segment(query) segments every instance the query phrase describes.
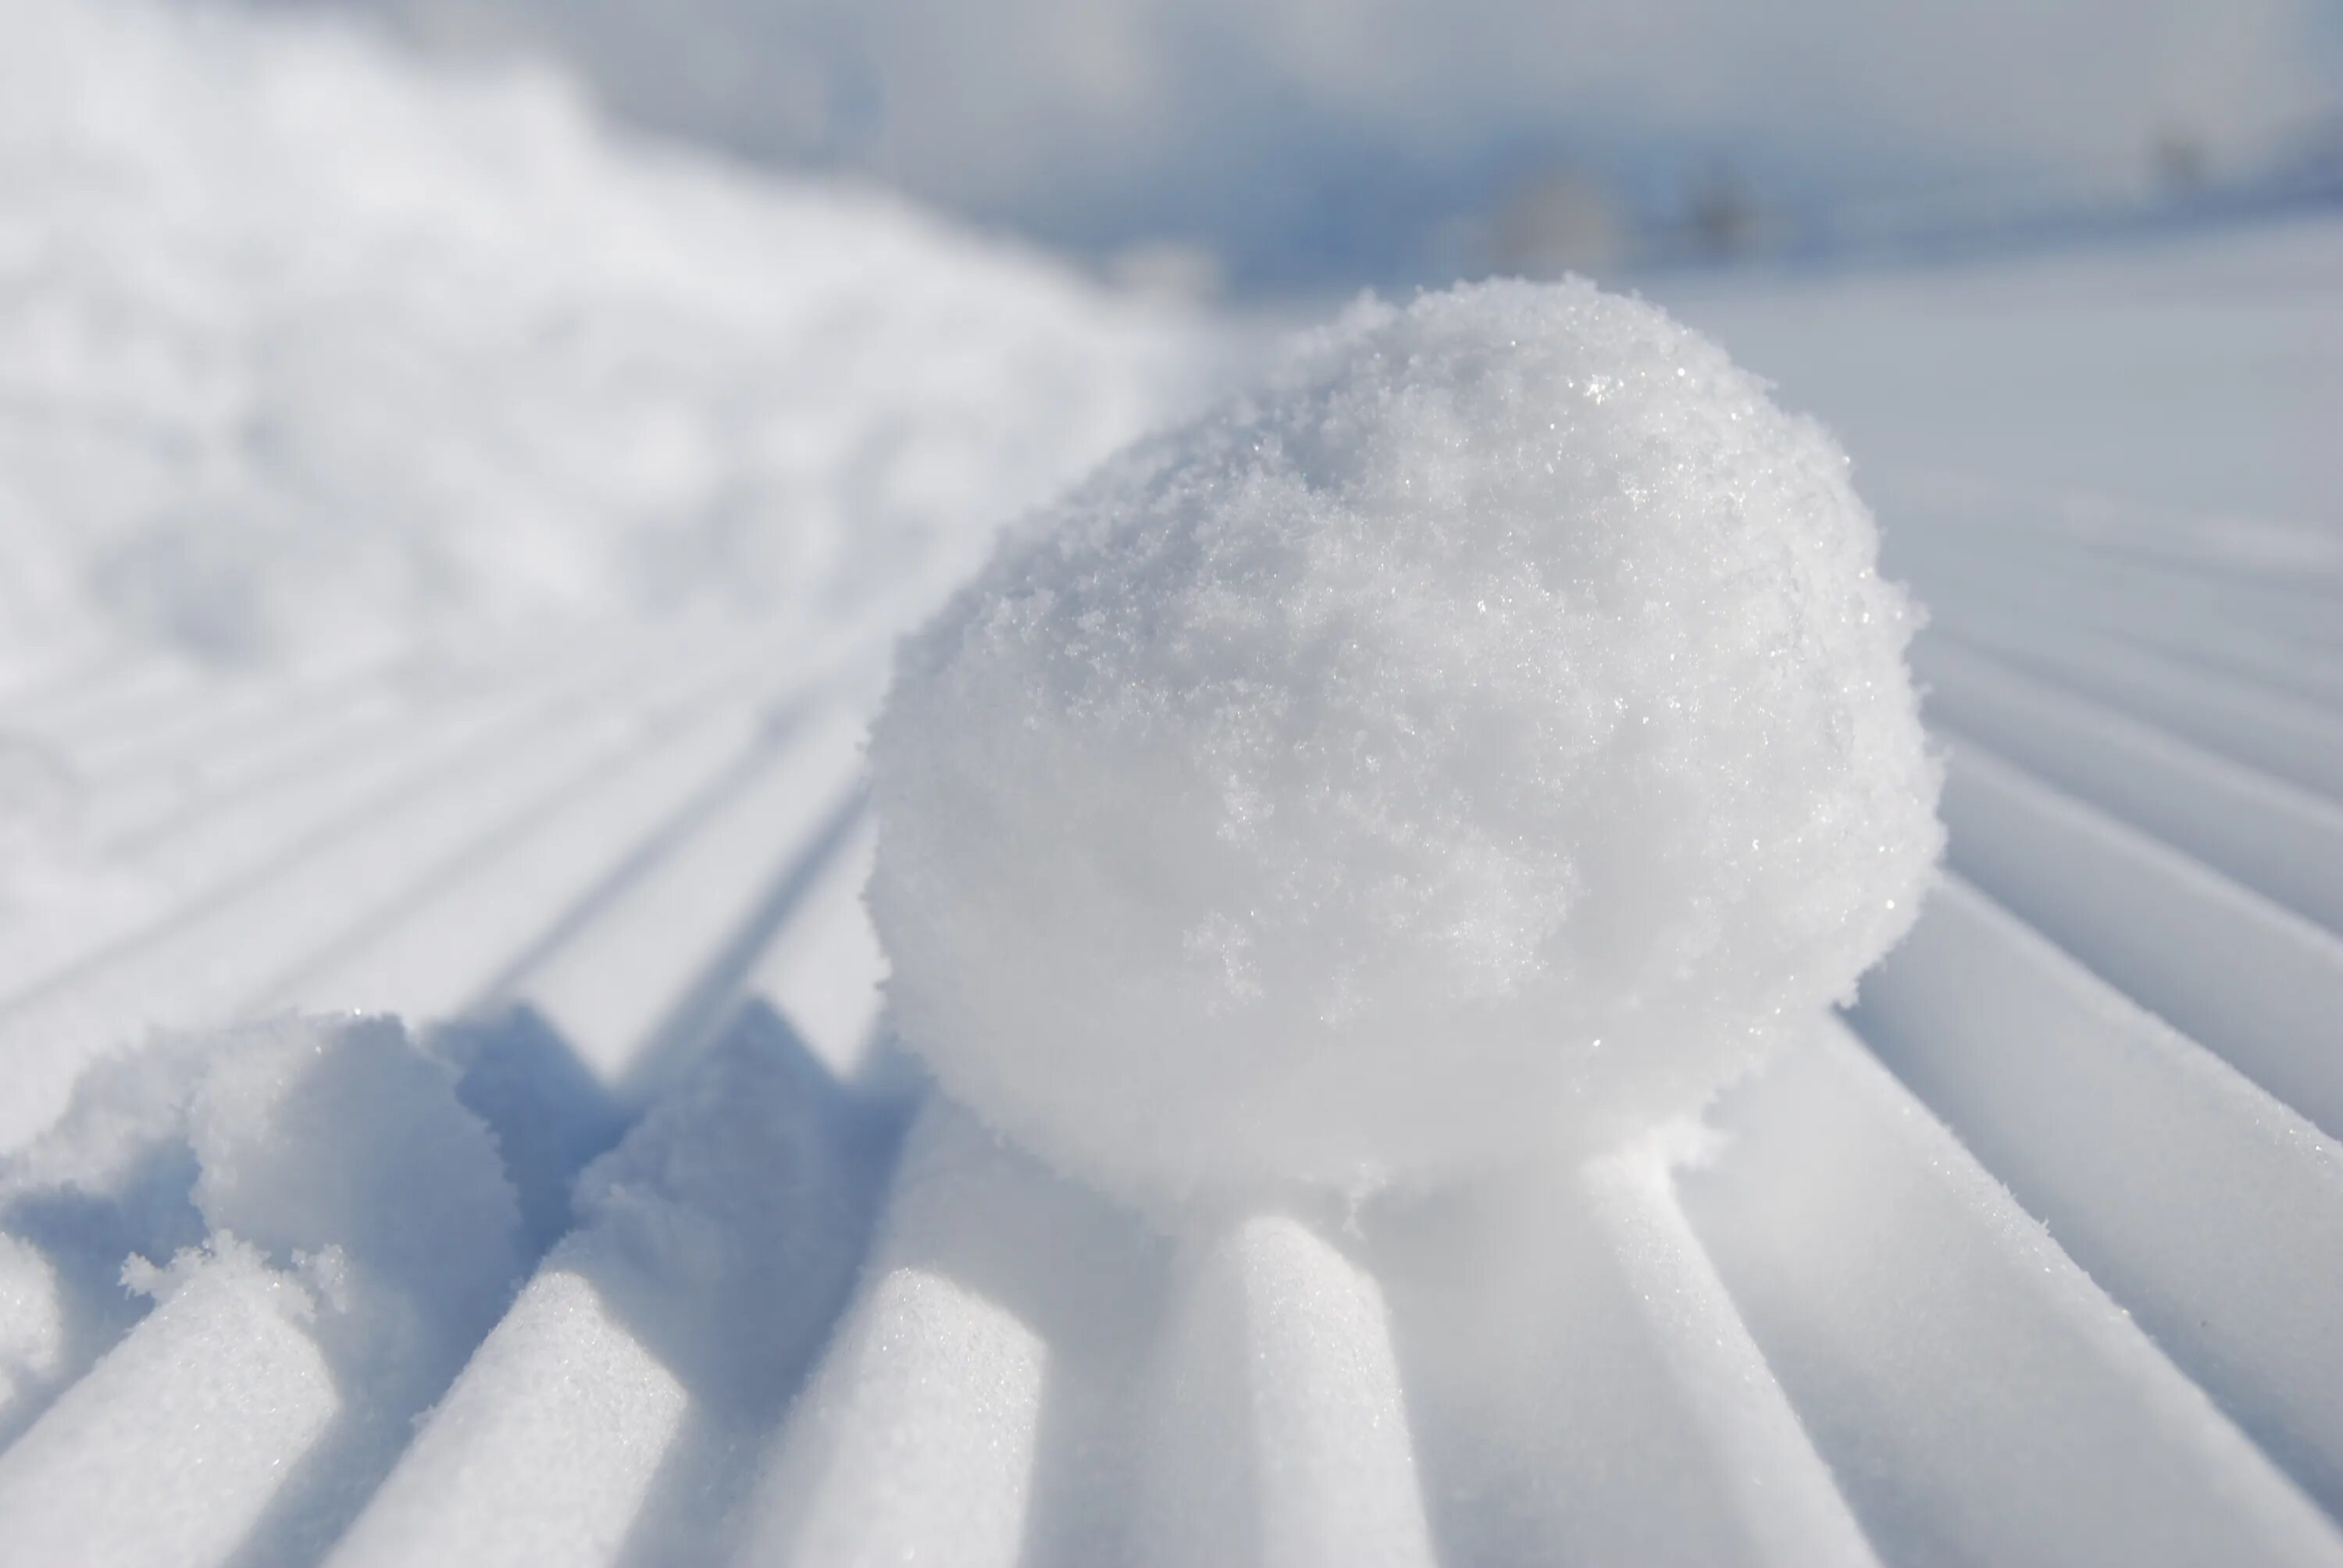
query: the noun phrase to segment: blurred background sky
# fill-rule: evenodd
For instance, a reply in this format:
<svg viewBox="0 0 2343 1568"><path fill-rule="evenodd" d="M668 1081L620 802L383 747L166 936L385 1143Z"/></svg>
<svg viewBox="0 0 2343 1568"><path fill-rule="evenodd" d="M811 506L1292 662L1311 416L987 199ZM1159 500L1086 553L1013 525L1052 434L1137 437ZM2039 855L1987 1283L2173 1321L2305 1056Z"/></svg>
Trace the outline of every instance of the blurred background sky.
<svg viewBox="0 0 2343 1568"><path fill-rule="evenodd" d="M2336 200L2343 195L2343 0L1820 0L1759 5L1719 0L264 0L365 9L432 52L468 58L533 56L564 64L619 117L767 163L864 176L980 224L1012 231L1135 281L1190 291L1294 293L1573 267L1604 276L1754 256L1815 259L1986 246Z"/></svg>

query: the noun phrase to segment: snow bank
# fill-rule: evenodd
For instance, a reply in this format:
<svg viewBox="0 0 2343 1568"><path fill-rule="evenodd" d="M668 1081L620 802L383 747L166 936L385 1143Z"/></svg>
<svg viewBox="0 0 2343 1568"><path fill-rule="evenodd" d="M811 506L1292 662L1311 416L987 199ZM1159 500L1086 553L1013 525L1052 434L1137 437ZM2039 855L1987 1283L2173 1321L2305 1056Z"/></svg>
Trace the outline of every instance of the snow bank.
<svg viewBox="0 0 2343 1568"><path fill-rule="evenodd" d="M429 73L344 28L124 0L22 0L0 55L0 673L77 635L130 635L221 659L327 658L538 623L712 603L759 613L821 607L981 548L991 525L1041 499L1157 417L1191 335L1094 292L1037 257L973 240L875 195L775 182L606 136L559 82Z"/></svg>
<svg viewBox="0 0 2343 1568"><path fill-rule="evenodd" d="M1061 1163L1128 1188L1181 1191L1293 1178L1359 1187L1453 1172L1536 1144L1592 1147L1704 1095L1761 1056L1784 1025L1836 1000L1906 928L1940 845L1936 789L1902 656L1915 613L1875 572L1875 532L1836 446L1813 423L1785 415L1715 347L1648 307L1573 284L1495 285L1360 308L1302 347L1264 390L1120 458L1011 547L905 651L872 747L881 837L870 900L895 966L889 994L900 1029L953 1093Z"/></svg>

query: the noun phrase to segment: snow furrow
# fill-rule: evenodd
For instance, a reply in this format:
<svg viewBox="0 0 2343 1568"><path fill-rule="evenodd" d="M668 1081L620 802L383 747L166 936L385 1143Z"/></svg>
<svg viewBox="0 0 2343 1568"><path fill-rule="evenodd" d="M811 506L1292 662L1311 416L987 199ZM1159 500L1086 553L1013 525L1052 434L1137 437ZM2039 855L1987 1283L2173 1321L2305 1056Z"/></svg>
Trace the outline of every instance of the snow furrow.
<svg viewBox="0 0 2343 1568"><path fill-rule="evenodd" d="M687 1536L707 1549L720 1522L709 1517L709 1489L732 1490L825 1332L856 1261L892 1140L893 1112L883 1096L841 1089L834 1070L869 1038L879 1000L868 960L859 984L806 971L807 961L876 948L859 902L859 872L850 851L789 913L747 989L751 998L726 1032L615 1152L588 1204L593 1216L541 1265L335 1554L336 1563L662 1561ZM498 1130L509 1163L530 1146L520 1135L576 1115L545 1094L575 1049L548 1030L521 1041L531 1050L499 1091L474 1101ZM809 989L820 1006L811 1054L786 1009ZM467 1042L467 1086L514 1026L488 1024L488 1040ZM755 1344L763 1365L698 1368L728 1344ZM539 1489L555 1475L565 1490L538 1507L514 1508L515 1489ZM575 1159L550 1173L566 1189ZM669 1325L681 1320L693 1331L680 1343ZM531 1173L514 1171L528 1206Z"/></svg>
<svg viewBox="0 0 2343 1568"><path fill-rule="evenodd" d="M605 1081L639 1092L673 1052L689 1050L692 1030L714 1021L729 997L707 993L728 989L724 944L761 921L769 940L809 875L833 844L841 811L850 811L860 765L862 722L858 704L827 698L771 728L765 747L744 757L736 787L706 802L706 817L617 900L489 999L489 1004L524 1000L544 1014ZM734 956L728 988L736 994L755 952Z"/></svg>
<svg viewBox="0 0 2343 1568"><path fill-rule="evenodd" d="M1428 1568L1435 1560L1419 1486L1409 1419L1383 1292L1375 1279L1293 1216L1266 1212L1192 1236L1175 1270L1170 1324L1161 1351L1134 1558L1148 1563L1290 1565L1293 1568Z"/></svg>
<svg viewBox="0 0 2343 1568"><path fill-rule="evenodd" d="M709 700L712 694L696 693L678 709L647 711L639 715L624 746L596 749L589 762L566 773L553 788L477 825L469 836L421 865L400 894L367 908L361 918L338 930L325 947L304 952L291 970L277 973L235 1006L236 1016L254 1016L283 1007L282 998L304 977L349 952L369 947L385 930L396 930L454 892L458 898L459 919L468 923L469 904L461 902L461 890L475 887L482 869L535 837L545 822L596 792L607 780L610 768L622 768L644 751L664 749Z"/></svg>
<svg viewBox="0 0 2343 1568"><path fill-rule="evenodd" d="M2210 754L2128 718L2079 699L1957 643L1936 639L1915 648L1914 670L1930 686L1930 718L1990 747L2001 756L2335 931L2343 934L2343 805Z"/></svg>
<svg viewBox="0 0 2343 1568"><path fill-rule="evenodd" d="M719 700L709 714L680 716L675 729L655 735L656 744L631 749L609 772L586 774L587 792L538 819L531 829L468 860L468 869L332 950L315 955L302 971L283 980L261 1008L376 1008L428 1020L455 1016L488 990L498 972L540 940L628 856L656 852L700 791L767 742L771 720L762 700L737 691Z"/></svg>
<svg viewBox="0 0 2343 1568"><path fill-rule="evenodd" d="M810 1050L841 1081L868 1079L877 1066L875 1033L886 960L861 900L875 846L875 824L865 809L804 893L797 910L759 959L743 988L746 996L762 1001L790 1020Z"/></svg>
<svg viewBox="0 0 2343 1568"><path fill-rule="evenodd" d="M417 695L390 679L377 679L314 710L270 716L271 722L249 735L236 735L158 768L148 766L92 786L81 807L81 832L103 852L124 856L169 839L178 832L200 827L207 817L245 795L292 779L436 719L438 715L417 712Z"/></svg>
<svg viewBox="0 0 2343 1568"><path fill-rule="evenodd" d="M689 1411L689 1395L679 1380L596 1292L588 1267L576 1266L583 1244L538 1272L478 1351L328 1562L337 1565L570 1563L584 1568L614 1561Z"/></svg>
<svg viewBox="0 0 2343 1568"><path fill-rule="evenodd" d="M2333 1332L2332 1303L2343 1299L2343 1149L2203 1049L2137 1007L1966 884L1952 878L1936 891L1914 935L1865 982L1855 1025L1877 1055L1935 1111L2073 1256L2243 1428L2335 1514L2343 1518L2343 1411L2331 1393L2343 1384L2343 1341Z"/></svg>
<svg viewBox="0 0 2343 1568"><path fill-rule="evenodd" d="M230 1257L202 1268L0 1456L0 1519L6 1520L5 1556L16 1562L191 1568L229 1561L265 1513L296 1463L328 1430L343 1405L331 1369L303 1321L313 1308L298 1290L250 1260Z"/></svg>
<svg viewBox="0 0 2343 1568"><path fill-rule="evenodd" d="M1656 1151L1641 1151L1581 1172L1557 1173L1404 1208L1369 1225L1366 1254L1389 1299L1403 1388L1415 1415L1423 1499L1443 1562L1461 1564L1546 1562L1861 1563L1874 1560L1859 1529L1682 1214Z"/></svg>
<svg viewBox="0 0 2343 1568"><path fill-rule="evenodd" d="M2132 644L2062 628L2056 635L2003 650L2016 662L2065 688L2329 798L2343 800L2343 716L2319 705Z"/></svg>
<svg viewBox="0 0 2343 1568"><path fill-rule="evenodd" d="M334 1563L704 1562L714 1550L762 1433L777 1422L852 1281L893 1144L894 1111L839 1086L776 1013L749 1010L611 1154L588 1171L578 1187L583 1222L540 1266L333 1554Z"/></svg>
<svg viewBox="0 0 2343 1568"><path fill-rule="evenodd" d="M1951 832L1950 866L2121 990L2212 1050L2333 1136L2343 1125L2343 940L2162 844L2026 775L1956 735L1950 753L1943 811Z"/></svg>
<svg viewBox="0 0 2343 1568"><path fill-rule="evenodd" d="M2333 710L2343 708L2343 669L2329 659L2307 656L2299 645L2258 627L2175 606L2169 613L2143 614L2129 601L2086 578L2051 586L2031 580L2012 581L1975 564L1931 561L1924 574L1936 623L1966 640L2047 661L2076 639L2122 648L2139 648Z"/></svg>
<svg viewBox="0 0 2343 1568"><path fill-rule="evenodd" d="M582 666L618 692L628 670L677 668L705 656L704 638L680 632L661 643L637 635L512 651L511 655L442 662L420 659L374 665L342 678L308 680L288 700L177 749L91 776L84 831L104 851L125 855L154 850L250 794L321 779L333 763L364 756L379 743L427 741L491 706L510 713L513 701L544 700L576 687Z"/></svg>
<svg viewBox="0 0 2343 1568"><path fill-rule="evenodd" d="M1046 1343L1012 1312L949 1276L914 1269L890 1269L877 1276L842 1322L820 1382L786 1428L783 1450L751 1513L739 1562L820 1562L842 1566L947 1559L971 1568L1011 1568L1022 1560L1024 1517L1034 1478L1048 1362Z"/></svg>
<svg viewBox="0 0 2343 1568"><path fill-rule="evenodd" d="M567 677L548 689L495 687L486 704L458 703L453 717L386 732L377 747L337 752L326 765L243 793L152 839L139 837L106 847L111 869L148 893L96 905L85 917L47 922L23 934L5 972L20 1001L28 984L54 985L79 970L92 969L261 888L314 859L346 849L351 839L390 828L418 799L527 757L531 746L568 742L585 731L618 724L721 667L684 660L679 668L659 666L634 681L637 690L595 692L591 678Z"/></svg>
<svg viewBox="0 0 2343 1568"><path fill-rule="evenodd" d="M2037 529L1998 528L1972 516L1952 531L1922 528L1899 539L1899 549L1931 569L1948 568L1985 597L2056 609L2055 625L2090 624L2157 643L2175 640L2218 658L2237 645L2237 628L2251 628L2256 636L2242 645L2289 649L2297 660L2343 654L2330 615L2332 597L2343 585L2311 575L2299 582L2225 565L2218 552L2197 552L2182 563L2125 548L2114 535L2084 542L2060 540ZM1980 552L1970 534L1989 534L1993 549Z"/></svg>
<svg viewBox="0 0 2343 1568"><path fill-rule="evenodd" d="M1046 1171L944 1101L931 1098L912 1126L873 1255L812 1381L776 1433L737 1533L737 1561L849 1564L938 1561L972 1567L1111 1562L1119 1555L1118 1527L1133 1483L1128 1443L1130 1382L1146 1353L1165 1287L1165 1245L1136 1217Z"/></svg>
<svg viewBox="0 0 2343 1568"><path fill-rule="evenodd" d="M317 759L323 766L298 768L118 839L108 849L146 874L176 887L196 888L261 852L295 841L299 835L364 828L374 813L443 777L498 762L527 742L639 710L669 693L721 677L734 660L699 651L647 660L618 655L588 656L542 684L523 679L488 678L486 704L462 694L407 717L379 738L395 759L387 767L372 748L341 747Z"/></svg>
<svg viewBox="0 0 2343 1568"><path fill-rule="evenodd" d="M1728 1141L1716 1161L1679 1177L1686 1210L1751 1329L1872 1538L1890 1561L2338 1563L2343 1534L2211 1404L1849 1034L1835 1027L1728 1098L1715 1118Z"/></svg>
<svg viewBox="0 0 2343 1568"><path fill-rule="evenodd" d="M216 682L216 694L182 704L175 713L115 734L85 740L72 752L78 771L98 787L143 773L150 776L188 772L206 757L229 749L254 735L277 732L318 712L346 706L353 696L390 682L397 671L377 662L331 674L226 672Z"/></svg>
<svg viewBox="0 0 2343 1568"><path fill-rule="evenodd" d="M512 736L469 770L441 774L403 799L387 790L377 798L384 809L318 845L236 883L179 916L44 982L0 1010L0 1055L15 1064L19 1091L0 1111L0 1149L12 1146L56 1113L79 1064L151 1029L225 1021L239 1001L260 992L388 901L411 893L448 854L474 840L483 824L508 819L560 796L581 774L606 767L641 739L643 717L631 713L611 718L582 717L549 734Z"/></svg>

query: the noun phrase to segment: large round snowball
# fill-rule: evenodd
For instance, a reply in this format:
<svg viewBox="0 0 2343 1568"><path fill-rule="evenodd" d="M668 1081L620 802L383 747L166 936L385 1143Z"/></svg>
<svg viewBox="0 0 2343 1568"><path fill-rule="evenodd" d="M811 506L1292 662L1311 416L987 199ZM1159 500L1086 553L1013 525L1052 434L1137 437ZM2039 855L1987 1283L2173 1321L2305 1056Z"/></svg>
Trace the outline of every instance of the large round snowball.
<svg viewBox="0 0 2343 1568"><path fill-rule="evenodd" d="M1573 283L1468 286L1397 308L1366 304L1300 348L1265 390L1119 459L1018 538L904 653L871 749L881 835L870 902L891 959L896 1025L953 1095L1057 1163L1128 1191L1159 1196L1293 1180L1358 1189L1455 1174L1542 1146L1589 1151L1698 1101L1852 983L1906 929L1940 846L1936 783L1903 657L1915 611L1875 571L1875 530L1837 446L1812 421L1785 415L1716 347L1648 306Z"/></svg>

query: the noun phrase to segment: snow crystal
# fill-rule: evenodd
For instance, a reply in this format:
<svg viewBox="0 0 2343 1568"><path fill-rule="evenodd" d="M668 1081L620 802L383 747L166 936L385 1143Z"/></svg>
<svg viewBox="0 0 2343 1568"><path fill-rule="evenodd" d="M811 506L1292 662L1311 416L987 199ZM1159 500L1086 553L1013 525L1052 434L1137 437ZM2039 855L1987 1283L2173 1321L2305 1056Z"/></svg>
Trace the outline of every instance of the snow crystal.
<svg viewBox="0 0 2343 1568"><path fill-rule="evenodd" d="M951 1092L1060 1163L1142 1194L1296 1180L1360 1189L1452 1175L1534 1147L1593 1150L1701 1098L1761 1057L1791 1020L1836 1000L1906 927L1940 847L1936 784L1902 655L1916 613L1875 571L1876 532L1837 446L1813 422L1785 414L1715 347L1646 306L1575 282L1465 287L1397 307L1367 301L1298 347L1262 390L1125 455L1025 530L904 653L871 749L881 836L870 900L895 969L888 994L900 1029Z"/></svg>

